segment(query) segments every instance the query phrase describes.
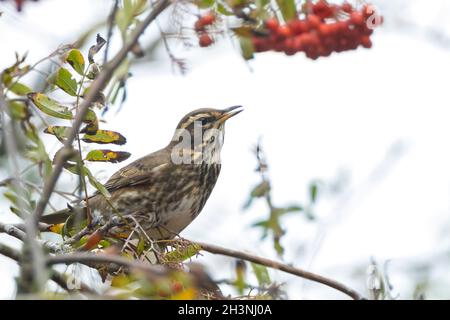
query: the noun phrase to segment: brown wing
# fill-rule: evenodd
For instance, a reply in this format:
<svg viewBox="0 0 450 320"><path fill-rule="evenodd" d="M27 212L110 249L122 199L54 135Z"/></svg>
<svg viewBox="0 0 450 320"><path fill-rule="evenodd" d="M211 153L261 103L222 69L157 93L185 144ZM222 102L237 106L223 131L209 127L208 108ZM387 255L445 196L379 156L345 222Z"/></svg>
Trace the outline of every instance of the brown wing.
<svg viewBox="0 0 450 320"><path fill-rule="evenodd" d="M162 149L137 160L124 167L111 176L105 185L106 189L110 192L117 190L124 187L139 185L145 183L150 183L153 177L160 169L167 168L167 166L171 165L171 161L170 157L165 149Z"/></svg>

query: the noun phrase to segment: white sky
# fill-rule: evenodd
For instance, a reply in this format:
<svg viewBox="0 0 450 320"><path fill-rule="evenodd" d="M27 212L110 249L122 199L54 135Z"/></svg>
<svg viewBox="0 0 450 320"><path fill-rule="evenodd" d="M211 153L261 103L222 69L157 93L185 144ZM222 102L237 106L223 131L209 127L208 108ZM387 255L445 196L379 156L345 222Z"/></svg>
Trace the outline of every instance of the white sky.
<svg viewBox="0 0 450 320"><path fill-rule="evenodd" d="M276 259L270 241L260 242L259 231L250 228L251 223L266 216L266 208L258 203L248 212L242 212L242 206L259 176L253 171L256 165L251 149L261 135L269 163L275 203L281 205L305 201L308 182L316 178L331 180L344 169L351 173L350 191L338 197L325 197L318 209L319 222L307 222L298 212L284 220L287 233L282 242L287 247L285 261L335 278L364 292L365 274L353 274L353 266L365 267L372 255L380 261L392 260L391 278L402 298L409 298L416 279L402 271L413 261L423 261L446 250L449 242L441 237L448 227L450 173L448 93L449 51L432 40L428 34L401 28L406 20L419 28L434 28L447 34L449 6L445 1L380 1L385 6L386 26L375 33L373 49L340 54L313 62L300 55L292 57L269 53L259 55L251 63L252 73L227 39L211 49L178 51L178 55L186 58L190 71L184 77L173 74L162 49L158 61L135 69L128 85L128 99L118 116L111 112L104 127L119 131L129 139L123 149L132 153L131 161L163 146L168 142L180 117L192 109L203 107L221 108L241 104L246 110L228 123L223 154L223 168L218 184L200 217L182 233L189 238L249 251ZM0 21L1 69L13 60L14 50L30 52L30 62L43 57L59 44L73 41L85 25L107 14L109 1L95 2L100 9L87 9L88 1L84 0L65 13L68 1L47 0L27 6L24 15L17 15L8 7ZM341 294L278 272L270 272L277 281L286 282L290 298L343 298ZM0 298L10 298L14 285L15 264L0 256ZM217 278L229 276L233 268L231 259L206 255L198 261L208 265ZM403 153L388 165L379 178L370 178L373 171L387 157L392 146L402 143ZM448 298L449 292L439 289L449 282L439 274L439 285L430 293L432 297ZM92 166L104 178L117 169L117 165ZM317 240L324 231L325 235L319 251L315 255ZM1 213L0 220L11 221L11 215Z"/></svg>

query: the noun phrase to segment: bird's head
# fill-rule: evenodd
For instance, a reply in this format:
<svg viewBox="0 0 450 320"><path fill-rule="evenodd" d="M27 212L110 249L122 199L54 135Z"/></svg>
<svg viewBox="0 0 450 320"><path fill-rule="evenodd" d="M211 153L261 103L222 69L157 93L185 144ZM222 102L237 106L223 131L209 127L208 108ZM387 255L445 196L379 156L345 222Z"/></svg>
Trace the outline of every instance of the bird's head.
<svg viewBox="0 0 450 320"><path fill-rule="evenodd" d="M216 163L220 162L220 152L224 139L224 131L225 122L242 111L242 106L235 106L225 109L220 109L204 108L195 110L184 116L178 124L171 142L172 150L172 160L177 163L198 163L207 162Z"/></svg>

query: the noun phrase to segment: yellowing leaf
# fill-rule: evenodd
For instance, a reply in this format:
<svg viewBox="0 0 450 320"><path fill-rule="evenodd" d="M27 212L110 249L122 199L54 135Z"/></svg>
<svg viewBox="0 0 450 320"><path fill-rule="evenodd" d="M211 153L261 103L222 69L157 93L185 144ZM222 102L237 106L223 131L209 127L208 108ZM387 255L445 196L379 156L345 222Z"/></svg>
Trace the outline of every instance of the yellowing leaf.
<svg viewBox="0 0 450 320"><path fill-rule="evenodd" d="M56 75L55 84L60 88L67 93L72 96L76 96L77 94L77 88L78 86L76 81L72 76L72 74L68 70L64 68L60 68Z"/></svg>
<svg viewBox="0 0 450 320"><path fill-rule="evenodd" d="M110 162L115 163L123 161L129 158L131 154L127 152L118 151L106 150L91 150L86 156L85 160L95 162Z"/></svg>
<svg viewBox="0 0 450 320"><path fill-rule="evenodd" d="M120 288L122 288L135 281L131 276L123 274L119 274L119 275L113 277L111 281L111 287Z"/></svg>
<svg viewBox="0 0 450 320"><path fill-rule="evenodd" d="M91 135L95 135L96 133L99 129L99 122L96 114L93 110L89 109L86 114L84 119L83 122L88 123L88 124L79 132L84 133Z"/></svg>
<svg viewBox="0 0 450 320"><path fill-rule="evenodd" d="M94 134L85 134L82 138L83 141L89 143L108 144L112 143L113 144L122 145L126 143L126 138L118 132L106 130L99 130Z"/></svg>
<svg viewBox="0 0 450 320"><path fill-rule="evenodd" d="M85 61L83 56L81 52L77 49L72 49L68 54L66 58L66 62L70 64L72 67L78 74L83 75L84 73L85 65Z"/></svg>
<svg viewBox="0 0 450 320"><path fill-rule="evenodd" d="M44 133L51 134L55 136L58 140L63 141L66 139L69 132L71 128L66 126L48 126L45 130L44 128Z"/></svg>
<svg viewBox="0 0 450 320"><path fill-rule="evenodd" d="M61 234L64 227L65 223L61 223L59 224L55 224L50 226L48 230L54 233Z"/></svg>
<svg viewBox="0 0 450 320"><path fill-rule="evenodd" d="M30 100L34 103L36 107L46 114L56 118L69 120L73 119L73 115L67 107L61 105L56 101L51 99L45 95L41 93L34 92L27 95Z"/></svg>
<svg viewBox="0 0 450 320"><path fill-rule="evenodd" d="M178 263L182 262L198 254L201 250L201 246L197 244L193 243L185 247L177 248L173 251L167 253L164 257L167 262L171 262Z"/></svg>
<svg viewBox="0 0 450 320"><path fill-rule="evenodd" d="M193 289L192 287L184 290L171 296L171 299L174 300L191 300L195 299L197 295L197 292L194 287Z"/></svg>

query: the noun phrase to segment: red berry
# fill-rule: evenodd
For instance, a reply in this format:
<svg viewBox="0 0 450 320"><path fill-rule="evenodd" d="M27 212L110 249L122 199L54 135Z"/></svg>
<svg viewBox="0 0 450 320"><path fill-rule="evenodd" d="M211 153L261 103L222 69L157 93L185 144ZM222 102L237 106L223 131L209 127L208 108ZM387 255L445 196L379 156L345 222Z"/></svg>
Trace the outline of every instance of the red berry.
<svg viewBox="0 0 450 320"><path fill-rule="evenodd" d="M362 13L358 12L354 11L356 12L352 12L350 16L350 22L356 26L362 26L365 22L365 21L364 17Z"/></svg>
<svg viewBox="0 0 450 320"><path fill-rule="evenodd" d="M214 14L209 13L199 18L199 20L204 26L213 24L214 23L216 18Z"/></svg>
<svg viewBox="0 0 450 320"><path fill-rule="evenodd" d="M334 37L330 37L323 40L323 45L329 50L334 51L337 45L337 42L335 38Z"/></svg>
<svg viewBox="0 0 450 320"><path fill-rule="evenodd" d="M303 37L301 36L296 36L294 39L294 44L296 51L302 51L304 50Z"/></svg>
<svg viewBox="0 0 450 320"><path fill-rule="evenodd" d="M347 21L339 21L334 24L335 32L340 34L342 35L346 35L349 29L349 27L350 23Z"/></svg>
<svg viewBox="0 0 450 320"><path fill-rule="evenodd" d="M320 25L318 30L319 34L323 37L328 37L333 35L333 26L330 24L326 24L324 23Z"/></svg>
<svg viewBox="0 0 450 320"><path fill-rule="evenodd" d="M276 32L279 26L279 23L277 19L273 18L270 18L265 21L265 27L271 31L274 32Z"/></svg>
<svg viewBox="0 0 450 320"><path fill-rule="evenodd" d="M361 45L365 48L371 48L372 46L372 42L369 36L362 36L360 40Z"/></svg>
<svg viewBox="0 0 450 320"><path fill-rule="evenodd" d="M313 6L312 12L316 15L320 17L322 19L330 18L335 14L336 8L327 3L325 0L320 0L315 4Z"/></svg>
<svg viewBox="0 0 450 320"><path fill-rule="evenodd" d="M263 52L269 50L270 45L269 44L268 39L259 37L253 37L252 40L255 52Z"/></svg>
<svg viewBox="0 0 450 320"><path fill-rule="evenodd" d="M291 37L289 38L287 38L284 42L284 50L287 56L288 55L294 55L296 52L295 39Z"/></svg>
<svg viewBox="0 0 450 320"><path fill-rule="evenodd" d="M211 45L214 42L212 38L206 33L204 33L200 35L199 39L199 43L200 47L207 47Z"/></svg>
<svg viewBox="0 0 450 320"><path fill-rule="evenodd" d="M284 25L280 26L279 26L276 32L278 37L281 39L284 39L290 37L292 35L292 31L291 30L288 26Z"/></svg>
<svg viewBox="0 0 450 320"><path fill-rule="evenodd" d="M273 43L273 50L277 51L275 52L280 52L284 51L285 45L284 47L284 42L280 41Z"/></svg>
<svg viewBox="0 0 450 320"><path fill-rule="evenodd" d="M341 10L347 13L351 13L353 11L353 7L350 3L346 2L344 2L341 6Z"/></svg>
<svg viewBox="0 0 450 320"><path fill-rule="evenodd" d="M319 16L312 14L311 14L307 16L307 20L309 28L312 29L316 29L321 25L322 21Z"/></svg>
<svg viewBox="0 0 450 320"><path fill-rule="evenodd" d="M202 20L197 20L194 25L194 28L196 32L199 32L204 31L204 26L201 21Z"/></svg>
<svg viewBox="0 0 450 320"><path fill-rule="evenodd" d="M305 21L301 20L294 20L289 23L289 27L294 35L299 35L310 30L308 25Z"/></svg>
<svg viewBox="0 0 450 320"><path fill-rule="evenodd" d="M174 282L172 285L172 292L176 293L181 291L183 289L183 285L179 282Z"/></svg>
<svg viewBox="0 0 450 320"><path fill-rule="evenodd" d="M305 52L307 57L313 60L317 60L319 57L319 53L317 49L310 49Z"/></svg>

